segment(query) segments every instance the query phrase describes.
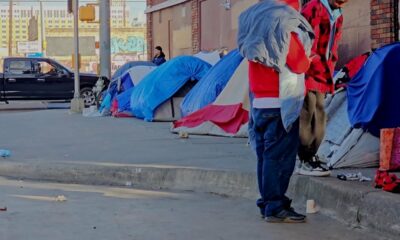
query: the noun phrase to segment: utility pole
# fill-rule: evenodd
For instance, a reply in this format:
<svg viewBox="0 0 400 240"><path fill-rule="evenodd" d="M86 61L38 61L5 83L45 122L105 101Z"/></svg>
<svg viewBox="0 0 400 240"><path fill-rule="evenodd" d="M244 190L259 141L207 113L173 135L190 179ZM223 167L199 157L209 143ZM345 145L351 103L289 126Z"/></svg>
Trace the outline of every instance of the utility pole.
<svg viewBox="0 0 400 240"><path fill-rule="evenodd" d="M105 77L109 79L111 79L111 52L110 43L111 39L110 35L110 0L101 0L99 1L100 15L100 77Z"/></svg>
<svg viewBox="0 0 400 240"><path fill-rule="evenodd" d="M123 0L123 26L125 29L126 25L126 0Z"/></svg>
<svg viewBox="0 0 400 240"><path fill-rule="evenodd" d="M45 44L44 44L46 40L45 35L45 24L43 12L43 3L44 2L40 1L40 15L41 23L40 21L41 25L41 49L44 56L45 54Z"/></svg>
<svg viewBox="0 0 400 240"><path fill-rule="evenodd" d="M74 19L74 73L74 97L71 102L71 111L76 113L80 113L82 112L84 107L84 103L83 99L80 98L80 82L79 69L80 65L79 44L79 0L72 0L72 7Z"/></svg>
<svg viewBox="0 0 400 240"><path fill-rule="evenodd" d="M13 31L13 0L9 0L9 36L8 49L8 55L11 56L13 55L12 51Z"/></svg>

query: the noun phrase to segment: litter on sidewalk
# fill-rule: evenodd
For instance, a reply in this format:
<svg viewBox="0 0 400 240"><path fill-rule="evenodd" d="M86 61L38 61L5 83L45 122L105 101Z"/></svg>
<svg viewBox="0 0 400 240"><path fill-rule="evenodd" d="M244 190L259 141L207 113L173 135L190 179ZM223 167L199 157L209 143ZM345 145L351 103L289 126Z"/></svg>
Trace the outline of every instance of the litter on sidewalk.
<svg viewBox="0 0 400 240"><path fill-rule="evenodd" d="M0 157L6 158L11 156L11 151L3 149L0 149Z"/></svg>
<svg viewBox="0 0 400 240"><path fill-rule="evenodd" d="M316 203L315 200L307 200L306 207L306 213L309 214L314 214L318 212L319 210L319 208Z"/></svg>
<svg viewBox="0 0 400 240"><path fill-rule="evenodd" d="M356 173L338 174L337 177L338 179L344 181L352 181L367 182L372 181L372 179L368 177L363 176L361 172L357 173Z"/></svg>

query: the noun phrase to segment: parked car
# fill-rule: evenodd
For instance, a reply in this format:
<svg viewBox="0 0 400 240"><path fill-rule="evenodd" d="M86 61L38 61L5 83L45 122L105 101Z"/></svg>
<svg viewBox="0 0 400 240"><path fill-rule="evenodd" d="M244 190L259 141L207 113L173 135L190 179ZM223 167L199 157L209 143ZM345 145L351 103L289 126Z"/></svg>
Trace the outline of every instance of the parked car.
<svg viewBox="0 0 400 240"><path fill-rule="evenodd" d="M4 73L0 73L0 101L19 100L71 100L74 95L74 73L66 67L54 60L47 58L20 58L10 57L3 59L3 69ZM100 77L94 74L84 73L80 73L80 95L84 100L85 106L89 106L95 104L96 98L93 88ZM105 78L105 87L109 85L109 80Z"/></svg>

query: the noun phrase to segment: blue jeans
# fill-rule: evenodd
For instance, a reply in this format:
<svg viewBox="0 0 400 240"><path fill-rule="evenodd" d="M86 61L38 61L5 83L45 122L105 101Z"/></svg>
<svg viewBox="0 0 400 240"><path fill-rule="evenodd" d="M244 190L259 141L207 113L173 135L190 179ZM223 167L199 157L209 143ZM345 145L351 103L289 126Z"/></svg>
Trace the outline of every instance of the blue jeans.
<svg viewBox="0 0 400 240"><path fill-rule="evenodd" d="M272 216L278 213L282 210L290 207L291 200L285 195L289 185L290 179L294 171L297 151L299 143L299 120L295 122L289 132L286 132L282 123L280 109L258 109L252 108L249 123L249 129L250 143L257 156L258 163L257 168L257 173L259 190L261 197L257 202L257 205L260 209L262 214L266 216Z"/></svg>

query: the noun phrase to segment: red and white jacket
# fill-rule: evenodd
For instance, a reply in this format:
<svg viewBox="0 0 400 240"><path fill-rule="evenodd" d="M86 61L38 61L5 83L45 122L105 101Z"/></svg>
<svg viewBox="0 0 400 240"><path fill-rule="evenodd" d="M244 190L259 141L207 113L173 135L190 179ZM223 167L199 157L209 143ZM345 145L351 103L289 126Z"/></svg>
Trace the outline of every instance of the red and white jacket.
<svg viewBox="0 0 400 240"><path fill-rule="evenodd" d="M279 87L279 73L272 68L253 61L249 61L249 77L250 91L254 94L253 107L256 108L280 108ZM304 74L309 69L311 61L307 55L297 33L292 32L291 35L288 54L286 60L286 65L290 71L296 74Z"/></svg>

